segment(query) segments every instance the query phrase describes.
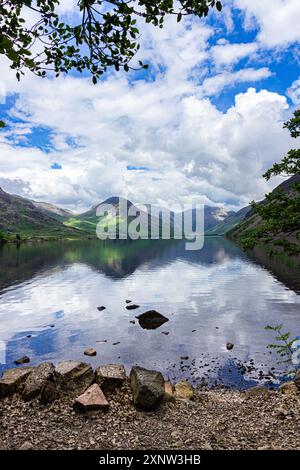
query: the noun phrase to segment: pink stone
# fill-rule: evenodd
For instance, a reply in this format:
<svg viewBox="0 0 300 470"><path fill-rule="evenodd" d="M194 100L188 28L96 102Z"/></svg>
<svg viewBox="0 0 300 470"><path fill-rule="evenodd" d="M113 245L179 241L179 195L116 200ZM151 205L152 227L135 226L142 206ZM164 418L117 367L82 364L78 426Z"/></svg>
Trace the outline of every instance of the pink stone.
<svg viewBox="0 0 300 470"><path fill-rule="evenodd" d="M107 409L109 405L108 401L107 401L105 396L100 388L98 384L94 384L88 388L84 393L75 399L74 406L82 411L92 411L96 410Z"/></svg>

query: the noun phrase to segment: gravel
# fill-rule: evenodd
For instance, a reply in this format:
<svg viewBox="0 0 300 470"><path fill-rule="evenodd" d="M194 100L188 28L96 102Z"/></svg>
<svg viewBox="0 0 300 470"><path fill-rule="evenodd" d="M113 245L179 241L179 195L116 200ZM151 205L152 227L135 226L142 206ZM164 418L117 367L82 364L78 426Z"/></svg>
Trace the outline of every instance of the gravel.
<svg viewBox="0 0 300 470"><path fill-rule="evenodd" d="M277 391L250 396L243 392L224 389L209 390L201 389L196 391L194 401L180 401L164 403L154 412L143 412L136 409L133 404L129 386L126 382L122 388L107 396L110 406L107 412L100 411L85 415L73 410L73 399L61 399L49 405L43 405L37 400L26 403L17 395L0 401L0 449L103 449L107 450L118 449L255 449L300 449L300 395L284 395Z"/></svg>

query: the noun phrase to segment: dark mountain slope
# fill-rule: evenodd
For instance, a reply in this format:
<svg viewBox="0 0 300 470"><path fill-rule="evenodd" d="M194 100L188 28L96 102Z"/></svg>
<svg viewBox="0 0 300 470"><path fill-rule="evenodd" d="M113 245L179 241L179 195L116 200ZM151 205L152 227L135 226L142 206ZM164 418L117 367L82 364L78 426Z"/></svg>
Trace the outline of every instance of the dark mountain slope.
<svg viewBox="0 0 300 470"><path fill-rule="evenodd" d="M70 237L74 238L79 236L80 232L72 228L67 227L58 221L49 216L39 209L30 201L22 197L8 194L0 188L0 231L6 236L10 238L18 234L23 238L40 237Z"/></svg>

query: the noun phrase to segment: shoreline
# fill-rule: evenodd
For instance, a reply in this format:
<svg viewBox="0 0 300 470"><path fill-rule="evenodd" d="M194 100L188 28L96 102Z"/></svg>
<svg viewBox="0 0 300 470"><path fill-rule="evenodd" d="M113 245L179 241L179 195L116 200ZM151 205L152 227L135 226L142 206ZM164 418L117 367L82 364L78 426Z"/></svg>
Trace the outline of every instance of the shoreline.
<svg viewBox="0 0 300 470"><path fill-rule="evenodd" d="M105 391L105 401L101 398L98 409L78 408L75 404L78 399L78 364L84 363L77 363L76 375L68 375L68 381L57 381L58 389L69 392L53 395L49 387L54 369L49 369L45 375L45 366L41 365L33 369L43 368L43 374L35 375L48 383L47 393L39 391L35 396L24 395L30 377L9 396L0 399L0 449L5 450L21 449L26 450L72 450L97 449L101 450L154 449L199 449L203 450L232 449L252 449L265 450L300 449L300 392L299 383L290 382L275 390L269 390L262 386L252 387L245 392L221 387L210 389L203 387L192 389L189 384L168 386L164 383L164 394L155 405L153 409L145 409L146 402L137 397L137 384L141 379L147 387L156 386L160 379L160 373L137 367L134 374L132 370L129 378L122 375L122 366L106 375L107 366L100 366L101 372L95 370L96 378L86 381L90 368L87 363L80 380L85 377L83 397L91 387L98 387L98 382ZM61 374L66 372L66 360L63 367L59 365ZM136 374L142 374L136 383ZM83 400L81 405L87 406L88 402ZM26 369L26 365L16 370ZM114 382L110 381L114 374ZM31 374L31 387L33 382Z"/></svg>

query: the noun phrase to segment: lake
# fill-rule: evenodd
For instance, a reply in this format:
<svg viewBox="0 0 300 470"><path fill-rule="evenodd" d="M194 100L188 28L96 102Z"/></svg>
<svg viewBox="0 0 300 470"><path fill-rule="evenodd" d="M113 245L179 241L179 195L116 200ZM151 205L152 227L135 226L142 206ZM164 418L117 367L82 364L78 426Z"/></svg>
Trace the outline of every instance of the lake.
<svg viewBox="0 0 300 470"><path fill-rule="evenodd" d="M202 251L186 251L184 241L167 240L111 241L44 242L39 244L6 245L0 248L0 369L14 366L14 360L28 354L33 365L43 361L57 362L67 359L76 359L89 362L94 366L107 363L123 363L128 370L134 364L161 370L169 379L187 378L195 384L222 384L235 387L246 388L259 382L276 382L284 366L278 364L278 356L266 348L274 339L274 333L263 329L266 325L284 324L284 331L290 331L293 336L300 334L300 277L297 269L279 269L275 259L274 270L251 259L234 243L222 237L206 237ZM143 329L136 316L148 310L156 310L170 320L156 329ZM85 357L82 351L91 346L97 350L97 357ZM131 300L140 306L137 310L126 310L126 300ZM227 342L234 343L234 348L229 352L226 347ZM107 308L102 312L96 308L103 305Z"/></svg>

